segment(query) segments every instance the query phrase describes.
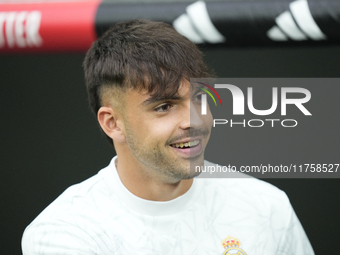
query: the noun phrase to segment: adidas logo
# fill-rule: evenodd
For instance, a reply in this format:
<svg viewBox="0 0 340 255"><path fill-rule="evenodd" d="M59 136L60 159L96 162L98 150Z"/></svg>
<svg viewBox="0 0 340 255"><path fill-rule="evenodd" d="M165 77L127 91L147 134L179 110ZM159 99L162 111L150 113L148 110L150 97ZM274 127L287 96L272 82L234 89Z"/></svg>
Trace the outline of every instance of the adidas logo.
<svg viewBox="0 0 340 255"><path fill-rule="evenodd" d="M309 9L307 0L298 0L293 2L289 4L289 9L278 16L275 20L277 26L273 26L270 30L267 31L267 35L271 40L276 41L287 41L290 39L296 41L300 41L312 39L313 40L325 40L328 38L326 36L320 29L313 18Z"/></svg>
<svg viewBox="0 0 340 255"><path fill-rule="evenodd" d="M173 27L181 34L186 37L193 42L197 44L206 43L222 43L226 41L225 37L218 31L212 22L210 18L204 1L198 1L186 7L186 13L178 17L173 23Z"/></svg>
<svg viewBox="0 0 340 255"><path fill-rule="evenodd" d="M268 27L267 25L262 31L262 28L258 21L262 18L255 12L251 15L256 15L254 16L244 17L245 23L250 24L252 21L258 28L258 38L263 36L273 41L287 41L291 40L296 41L304 41L311 40L318 41L327 39L327 37L321 30L315 21L311 13L307 0L297 0L289 3L289 9L285 11L275 18L275 25L267 31ZM209 15L205 1L198 1L186 7L186 12L173 21L174 28L180 33L196 44L208 43L213 44L227 42L226 36L219 32L211 20L214 19L214 12ZM229 27L230 36L233 36L231 41L237 42L237 35L241 35L237 27ZM251 38L250 30L249 26L245 26L246 28L243 35L243 39L249 36ZM242 11L247 12L252 11L249 6ZM249 18L257 18L258 20L253 21ZM242 9L240 5L236 6ZM235 8L232 4L231 8ZM236 7L235 11L239 11ZM226 6L222 8L227 8Z"/></svg>

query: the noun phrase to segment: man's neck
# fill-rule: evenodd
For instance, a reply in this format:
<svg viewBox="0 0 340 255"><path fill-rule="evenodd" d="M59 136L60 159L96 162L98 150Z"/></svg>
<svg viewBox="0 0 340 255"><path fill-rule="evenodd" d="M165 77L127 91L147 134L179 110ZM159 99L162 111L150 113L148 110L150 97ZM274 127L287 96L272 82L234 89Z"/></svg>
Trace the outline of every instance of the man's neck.
<svg viewBox="0 0 340 255"><path fill-rule="evenodd" d="M172 181L166 181L156 174L152 175L148 170L142 167L136 159L133 160L122 157L118 157L118 161L116 164L117 171L121 181L128 190L133 194L139 197L147 200L158 201L168 201L176 198L182 195L188 191L193 183L193 179L183 180L171 182Z"/></svg>

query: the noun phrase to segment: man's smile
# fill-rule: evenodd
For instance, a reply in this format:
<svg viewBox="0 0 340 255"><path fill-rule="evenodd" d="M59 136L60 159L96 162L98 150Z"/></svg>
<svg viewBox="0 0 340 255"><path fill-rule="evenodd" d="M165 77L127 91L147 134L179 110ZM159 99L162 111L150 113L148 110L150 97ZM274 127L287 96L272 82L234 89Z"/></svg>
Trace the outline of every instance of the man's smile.
<svg viewBox="0 0 340 255"><path fill-rule="evenodd" d="M182 156L186 158L195 157L202 153L202 142L201 138L194 138L196 139L191 139L187 141L183 142L178 142L170 144L170 147Z"/></svg>
<svg viewBox="0 0 340 255"><path fill-rule="evenodd" d="M178 148L191 148L197 146L199 144L199 140L193 140L193 141L178 143L170 144L170 146Z"/></svg>

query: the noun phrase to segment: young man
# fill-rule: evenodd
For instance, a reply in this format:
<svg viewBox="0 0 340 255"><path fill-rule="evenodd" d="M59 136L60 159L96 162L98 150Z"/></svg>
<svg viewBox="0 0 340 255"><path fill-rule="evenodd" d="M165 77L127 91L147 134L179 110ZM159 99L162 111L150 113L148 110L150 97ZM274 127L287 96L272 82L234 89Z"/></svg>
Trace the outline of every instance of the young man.
<svg viewBox="0 0 340 255"><path fill-rule="evenodd" d="M85 75L90 104L98 119L100 125L114 146L117 154L108 166L93 177L68 189L40 214L25 231L22 244L24 254L125 254L176 254L229 254L250 255L297 254L301 255L314 254L310 244L284 192L264 182L251 178L207 179L193 179L197 174L192 167L212 164L204 160L204 151L211 132L212 118L210 111L205 115L201 115L200 91L189 83L190 78L211 77L198 48L167 24L142 20L136 20L115 25L93 44L85 59Z"/></svg>

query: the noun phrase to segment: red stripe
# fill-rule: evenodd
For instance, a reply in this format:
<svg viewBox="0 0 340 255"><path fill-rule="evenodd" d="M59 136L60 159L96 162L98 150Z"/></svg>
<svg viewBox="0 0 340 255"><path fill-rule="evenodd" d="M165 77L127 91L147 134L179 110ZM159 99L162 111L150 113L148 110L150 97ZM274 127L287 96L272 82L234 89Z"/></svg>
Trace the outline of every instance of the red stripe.
<svg viewBox="0 0 340 255"><path fill-rule="evenodd" d="M96 37L94 21L96 12L100 2L99 0L92 0L90 1L68 2L52 2L16 4L0 4L0 53L5 52L45 52L86 51L97 38Z"/></svg>
<svg viewBox="0 0 340 255"><path fill-rule="evenodd" d="M222 105L222 103L221 99L219 95L215 89L209 85L204 83L198 82L199 83L203 85L208 87L209 88L215 93L219 100L221 105Z"/></svg>

